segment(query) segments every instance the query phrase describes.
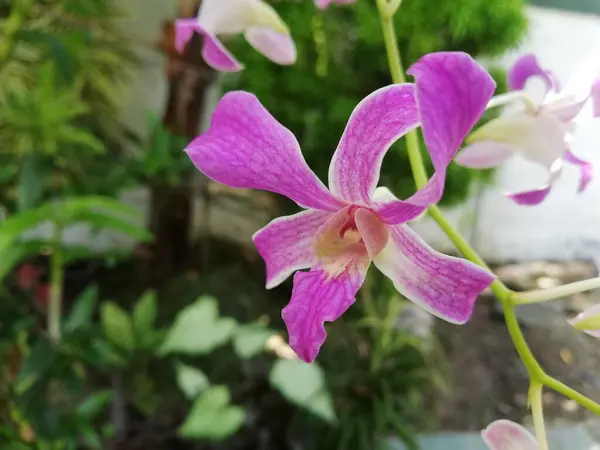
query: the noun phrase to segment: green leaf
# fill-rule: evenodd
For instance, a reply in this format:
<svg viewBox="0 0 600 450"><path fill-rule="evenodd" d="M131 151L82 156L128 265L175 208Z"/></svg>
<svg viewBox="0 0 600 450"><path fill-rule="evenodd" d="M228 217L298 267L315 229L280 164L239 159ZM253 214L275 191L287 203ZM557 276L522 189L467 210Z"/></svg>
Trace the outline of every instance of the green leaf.
<svg viewBox="0 0 600 450"><path fill-rule="evenodd" d="M104 302L101 307L100 313L102 326L107 337L112 343L126 350L130 351L134 349L135 344L133 330L131 320L124 310L114 303L110 302Z"/></svg>
<svg viewBox="0 0 600 450"><path fill-rule="evenodd" d="M223 386L215 386L208 389L195 401L184 423L179 430L180 435L187 438L207 440L217 442L221 441L231 436L237 432L243 424L245 419L245 411L240 407L230 405L230 395L227 387Z"/></svg>
<svg viewBox="0 0 600 450"><path fill-rule="evenodd" d="M231 337L237 326L236 321L230 318L220 318L218 314L217 300L211 297L200 297L196 302L182 310L177 316L172 326L168 331L164 342L159 351L160 356L170 353L183 353L193 355L205 354L226 343Z"/></svg>
<svg viewBox="0 0 600 450"><path fill-rule="evenodd" d="M18 210L23 211L31 209L37 205L41 198L49 166L41 154L34 152L24 156L20 166L18 189Z"/></svg>
<svg viewBox="0 0 600 450"><path fill-rule="evenodd" d="M78 297L72 310L72 311L64 325L66 334L77 330L90 325L96 306L98 298L98 290L97 286L88 286Z"/></svg>
<svg viewBox="0 0 600 450"><path fill-rule="evenodd" d="M205 390L210 385L209 380L205 374L200 370L186 365L182 363L176 363L177 381L179 387L188 399L195 399L201 391Z"/></svg>
<svg viewBox="0 0 600 450"><path fill-rule="evenodd" d="M233 339L233 346L236 353L241 359L249 359L263 352L265 348L265 344L269 337L273 335L274 331L268 329L258 323L240 325L235 332Z"/></svg>
<svg viewBox="0 0 600 450"><path fill-rule="evenodd" d="M325 421L334 422L336 418L331 397L325 386L325 381L323 371L316 363L308 364L298 360L292 360L280 359L274 365L270 373L270 383L277 389L291 402L309 411Z"/></svg>
<svg viewBox="0 0 600 450"><path fill-rule="evenodd" d="M115 393L111 390L104 390L93 394L77 407L77 414L82 417L88 419L92 419L102 412L112 401Z"/></svg>
<svg viewBox="0 0 600 450"><path fill-rule="evenodd" d="M152 331L157 315L157 302L156 293L152 291L146 291L141 297L136 304L133 311L133 326L136 336L142 337Z"/></svg>
<svg viewBox="0 0 600 450"><path fill-rule="evenodd" d="M18 395L22 395L31 388L37 381L43 381L47 379L57 356L54 347L46 341L42 341L34 347L29 355L25 360L20 368L14 388L14 392Z"/></svg>

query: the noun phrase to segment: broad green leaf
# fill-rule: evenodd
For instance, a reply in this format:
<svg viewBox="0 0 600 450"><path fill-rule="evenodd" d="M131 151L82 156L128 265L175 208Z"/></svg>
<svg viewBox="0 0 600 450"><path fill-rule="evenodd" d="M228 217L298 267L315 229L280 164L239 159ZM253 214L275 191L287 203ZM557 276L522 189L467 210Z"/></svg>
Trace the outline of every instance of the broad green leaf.
<svg viewBox="0 0 600 450"><path fill-rule="evenodd" d="M230 318L220 318L218 314L217 300L211 297L200 297L196 302L182 310L177 316L166 337L159 351L160 356L169 353L182 353L194 355L205 354L226 343L231 337L237 326L236 321Z"/></svg>
<svg viewBox="0 0 600 450"><path fill-rule="evenodd" d="M200 370L186 365L182 363L176 363L177 381L179 387L188 399L192 400L196 398L200 392L206 389L210 385L209 380L205 374Z"/></svg>
<svg viewBox="0 0 600 450"><path fill-rule="evenodd" d="M48 162L44 158L40 153L33 152L24 156L20 166L18 189L18 211L24 211L29 210L35 207L40 200L43 190L49 166Z"/></svg>
<svg viewBox="0 0 600 450"><path fill-rule="evenodd" d="M263 352L265 348L265 344L269 337L273 335L274 331L270 330L259 323L242 325L237 328L233 337L233 346L236 353L240 358L247 359L251 358Z"/></svg>
<svg viewBox="0 0 600 450"><path fill-rule="evenodd" d="M240 407L230 405L230 396L227 387L223 386L215 386L208 389L195 401L184 423L179 430L180 435L187 438L202 439L217 442L221 441L231 436L237 432L243 424L245 419L245 411Z"/></svg>
<svg viewBox="0 0 600 450"><path fill-rule="evenodd" d="M274 364L270 373L270 381L273 386L281 392L283 396L293 403L309 411L325 421L334 422L336 418L331 397L326 388L324 376L322 369L316 363L308 364L298 360L292 360L280 359Z"/></svg>
<svg viewBox="0 0 600 450"><path fill-rule="evenodd" d="M97 286L89 286L79 295L71 312L71 313L65 323L65 332L69 333L87 326L91 323L92 317L96 307L98 296L98 291Z"/></svg>
<svg viewBox="0 0 600 450"><path fill-rule="evenodd" d="M130 351L134 349L135 344L132 323L127 313L120 307L114 303L110 302L104 302L101 306L101 320L104 331L108 339L114 344L126 350Z"/></svg>
<svg viewBox="0 0 600 450"><path fill-rule="evenodd" d="M53 346L49 343L45 341L40 341L32 350L29 355L22 364L18 374L14 389L15 394L22 395L32 387L38 380L42 381L47 379L50 371L55 361L57 355Z"/></svg>

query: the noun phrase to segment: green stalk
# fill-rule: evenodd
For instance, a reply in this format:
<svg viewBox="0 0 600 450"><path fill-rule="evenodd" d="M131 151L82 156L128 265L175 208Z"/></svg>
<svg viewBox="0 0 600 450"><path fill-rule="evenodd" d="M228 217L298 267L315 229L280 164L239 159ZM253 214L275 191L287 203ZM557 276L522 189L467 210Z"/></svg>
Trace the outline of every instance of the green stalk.
<svg viewBox="0 0 600 450"><path fill-rule="evenodd" d="M532 381L529 392L529 400L531 407L535 432L539 450L548 450L548 444L546 436L544 421L542 397L543 386L540 382Z"/></svg>
<svg viewBox="0 0 600 450"><path fill-rule="evenodd" d="M60 341L61 335L61 324L62 308L63 286L64 264L62 249L62 225L55 221L54 228L54 235L52 247L52 252L50 258L50 294L47 319L48 321L48 332L51 340L56 342Z"/></svg>
<svg viewBox="0 0 600 450"><path fill-rule="evenodd" d="M520 328L515 312L515 294L498 279L489 287L501 303L507 328L513 344L528 372L532 383L536 383L550 387L595 413L600 415L600 405L574 390L547 375L536 360L527 343ZM386 0L377 0L377 3L391 77L394 83L404 83L405 79L393 21L393 10L390 14L390 3ZM437 223L464 257L474 263L486 268L488 267L483 260L461 235L446 219L437 205L433 205L428 208L428 213ZM414 130L406 134L407 150L414 180L418 189L422 187L428 182L428 177L423 160L418 139Z"/></svg>

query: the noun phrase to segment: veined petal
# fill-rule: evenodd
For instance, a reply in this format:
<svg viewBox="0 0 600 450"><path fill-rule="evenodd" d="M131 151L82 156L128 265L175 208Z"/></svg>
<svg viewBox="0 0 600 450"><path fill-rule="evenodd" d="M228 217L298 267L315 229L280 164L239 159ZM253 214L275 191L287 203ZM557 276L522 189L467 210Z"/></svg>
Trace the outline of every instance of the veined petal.
<svg viewBox="0 0 600 450"><path fill-rule="evenodd" d="M472 168L489 168L496 167L506 161L513 153L514 149L504 144L489 140L485 140L468 146L460 151L454 160L454 162L462 166Z"/></svg>
<svg viewBox="0 0 600 450"><path fill-rule="evenodd" d="M186 45L190 40L195 32L201 33L200 28L197 18L185 18L183 19L176 19L174 23L175 39L175 48L179 53L183 52Z"/></svg>
<svg viewBox="0 0 600 450"><path fill-rule="evenodd" d="M249 27L245 33L245 37L252 47L269 59L274 62L281 65L293 65L296 61L297 55L295 43L289 34L276 32L269 28L261 27Z"/></svg>
<svg viewBox="0 0 600 450"><path fill-rule="evenodd" d="M392 224L403 223L421 214L428 205L439 202L443 193L447 168L470 130L480 118L493 94L496 84L490 75L466 53L458 52L442 52L426 55L409 69L408 73L414 76L416 87L416 98L422 132L434 167L435 172L426 185L407 200L380 205L377 209L378 216L387 223Z"/></svg>
<svg viewBox="0 0 600 450"><path fill-rule="evenodd" d="M309 168L301 153L298 142L290 131L274 119L254 95L240 91L226 93L219 103L212 117L210 129L191 142L185 150L196 167L209 178L232 187L260 189L275 192L288 197L303 207L335 212L344 205L330 194L325 186Z"/></svg>
<svg viewBox="0 0 600 450"><path fill-rule="evenodd" d="M378 183L382 161L389 147L404 134L418 125L418 114L414 96L415 88L413 84L389 85L372 93L360 102L354 110L351 116L329 167L329 186L333 194L349 203L369 204L373 193Z"/></svg>
<svg viewBox="0 0 600 450"><path fill-rule="evenodd" d="M262 0L203 0L198 15L198 20L201 26L209 33L214 35L223 34L237 34L242 33L250 27L254 26L263 27L267 27L275 31L282 33L289 34L289 29L277 13L272 6Z"/></svg>
<svg viewBox="0 0 600 450"><path fill-rule="evenodd" d="M464 323L470 318L477 296L492 283L495 277L492 273L466 260L441 254L430 247L411 229L406 225L388 226L389 240L382 252L372 260L375 266L383 273L392 280L397 290L403 295L435 315L450 322L460 324Z"/></svg>
<svg viewBox="0 0 600 450"><path fill-rule="evenodd" d="M242 70L243 66L224 46L217 37L203 30L200 30L203 36L202 55L204 60L209 66L218 71L225 72L236 72Z"/></svg>
<svg viewBox="0 0 600 450"><path fill-rule="evenodd" d="M577 329L582 331L587 334L594 337L600 338L600 304L598 304L588 308L572 319L567 322Z"/></svg>
<svg viewBox="0 0 600 450"><path fill-rule="evenodd" d="M253 241L259 253L266 264L267 279L266 283L267 289L273 288L281 283L296 270L308 268L318 263L314 248L315 240L318 232L326 223L332 213L314 210L307 210L296 214L277 218L253 235Z"/></svg>
<svg viewBox="0 0 600 450"><path fill-rule="evenodd" d="M547 181L541 186L534 189L516 193L506 193L505 195L514 202L521 205L530 206L536 205L542 202L547 197L551 190L554 183L559 177L562 172L563 164L563 160L560 159L555 161L549 170L549 175Z"/></svg>
<svg viewBox="0 0 600 450"><path fill-rule="evenodd" d="M533 435L526 429L520 425L507 420L497 420L490 424L486 429L481 432L484 440L490 450L539 450L538 445Z"/></svg>
<svg viewBox="0 0 600 450"><path fill-rule="evenodd" d="M538 114L534 116L523 113L516 113L501 116L483 125L470 135L466 141L470 144L485 141L492 141L507 145L527 159L548 168L563 155L565 146L566 128L559 120L548 114Z"/></svg>
<svg viewBox="0 0 600 450"><path fill-rule="evenodd" d="M458 52L441 52L426 55L410 68L407 72L415 77L416 87L416 95L423 135L436 172L442 173L444 179L447 167L453 158L467 135L480 118L493 94L496 84L490 75L466 53ZM441 191L437 197L441 197Z"/></svg>
<svg viewBox="0 0 600 450"><path fill-rule="evenodd" d="M546 86L546 92L552 91L556 91L558 87L555 79L549 71L543 69L539 64L534 54L527 54L520 57L510 68L507 76L508 86L510 90L523 90L528 80L532 77L540 77Z"/></svg>
<svg viewBox="0 0 600 450"><path fill-rule="evenodd" d="M592 87L591 95L592 107L592 113L594 118L600 117L600 79L596 80Z"/></svg>
<svg viewBox="0 0 600 450"><path fill-rule="evenodd" d="M580 179L578 188L578 192L583 192L587 187L593 178L593 165L589 162L583 160L574 155L571 151L567 150L563 157L565 161L576 166L580 169Z"/></svg>
<svg viewBox="0 0 600 450"><path fill-rule="evenodd" d="M289 345L304 362L313 362L326 338L324 323L337 320L354 302L357 291L363 283L368 266L368 261L358 261L337 276L332 278L327 272L319 268L315 268L309 272L297 272L294 276L294 283L292 295L290 302L282 311L282 316L287 328L289 336Z"/></svg>

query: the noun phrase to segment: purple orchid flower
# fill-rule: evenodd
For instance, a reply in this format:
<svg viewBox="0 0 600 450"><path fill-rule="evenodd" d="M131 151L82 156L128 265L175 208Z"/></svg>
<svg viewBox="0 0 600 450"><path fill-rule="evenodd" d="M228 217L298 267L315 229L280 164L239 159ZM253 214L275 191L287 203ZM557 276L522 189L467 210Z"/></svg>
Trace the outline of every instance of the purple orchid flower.
<svg viewBox="0 0 600 450"><path fill-rule="evenodd" d="M320 9L324 9L328 8L331 4L336 4L340 5L349 4L355 3L356 0L315 0L315 2L316 6Z"/></svg>
<svg viewBox="0 0 600 450"><path fill-rule="evenodd" d="M202 0L197 18L185 19L176 19L175 24L175 48L181 52L192 37L195 31L203 36L202 53L204 59L207 64L216 70L226 72L234 72L242 70L243 66L224 46L216 36L222 34L227 35L243 33L247 41L258 51L274 62L281 65L290 65L296 63L296 47L291 37L287 26L272 7L267 3L261 0Z"/></svg>
<svg viewBox="0 0 600 450"><path fill-rule="evenodd" d="M592 165L574 155L569 148L575 123L586 116L590 118L600 116L600 47L580 63L563 89L558 90L558 84L550 72L542 69L533 55L526 55L517 60L510 70L508 76L508 82L510 90L522 90L529 79L533 77L540 77L546 85L546 94L539 105L529 101L530 105L525 111L504 115L487 123L468 137L467 141L470 145L457 154L455 162L466 167L481 168L498 166L514 153L518 153L527 159L540 165L548 170L548 179L543 185L535 189L506 195L517 203L524 205L535 205L543 201L551 190L553 184L560 176L564 162L578 166L580 170L580 179L578 193L584 191L591 181L593 175ZM592 106L589 114L583 108L589 102Z"/></svg>
<svg viewBox="0 0 600 450"><path fill-rule="evenodd" d="M535 437L526 429L520 425L508 420L497 420L490 424L486 429L482 431L482 437L490 450L538 450L539 448Z"/></svg>
<svg viewBox="0 0 600 450"><path fill-rule="evenodd" d="M409 70L417 82L392 85L377 90L361 101L352 114L331 163L329 171L329 190L309 168L292 133L273 118L254 95L244 92L229 92L222 98L213 115L210 128L188 145L186 152L199 170L213 180L233 187L260 189L275 192L290 198L306 210L297 214L277 218L253 236L254 243L266 263L268 288L275 287L296 271L309 268L295 273L291 302L284 308L282 315L288 329L290 345L303 361L310 362L315 358L326 337L324 322L337 320L353 303L371 262L390 278L399 292L441 318L456 323L465 323L471 315L476 297L495 279L491 273L465 260L444 255L430 248L406 223L423 213L429 205L438 201L442 195L447 168L466 135L480 117L495 88L494 80L471 57L463 53L437 53L425 56ZM383 157L393 143L420 123L436 172L424 188L405 201L396 199L387 188L377 187Z"/></svg>

